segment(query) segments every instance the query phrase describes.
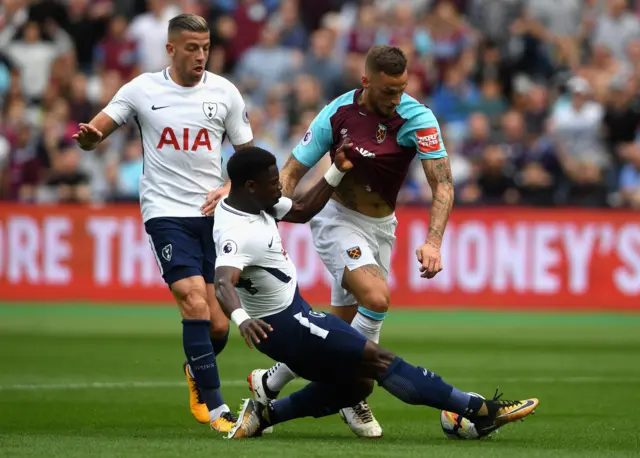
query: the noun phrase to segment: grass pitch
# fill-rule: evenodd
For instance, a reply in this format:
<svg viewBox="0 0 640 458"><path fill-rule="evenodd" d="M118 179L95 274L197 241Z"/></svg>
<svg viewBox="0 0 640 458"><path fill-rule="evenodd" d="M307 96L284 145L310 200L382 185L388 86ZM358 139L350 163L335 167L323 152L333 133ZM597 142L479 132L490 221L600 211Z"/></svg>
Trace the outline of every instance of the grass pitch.
<svg viewBox="0 0 640 458"><path fill-rule="evenodd" d="M457 387L491 396L498 384L507 398L537 397L542 401L536 415L521 423L508 425L489 441L453 441L446 439L440 429L437 410L404 405L378 387L369 401L384 430L384 438L374 441L357 439L337 416L320 419L304 419L277 426L275 434L254 440L228 441L194 420L188 410L188 395L181 372L181 329L177 310L167 307L135 307L79 305L53 306L1 304L0 309L0 457L172 457L176 456L289 457L434 457L523 456L556 457L639 456L640 436L636 422L640 404L640 315L516 314L462 311L450 312L414 312L392 311L383 328L382 344L412 363L429 368ZM248 350L233 328L232 339L219 360L224 396L233 409L248 392L245 379L252 368L269 366L271 362L255 350ZM301 387L302 383L292 384L289 390Z"/></svg>

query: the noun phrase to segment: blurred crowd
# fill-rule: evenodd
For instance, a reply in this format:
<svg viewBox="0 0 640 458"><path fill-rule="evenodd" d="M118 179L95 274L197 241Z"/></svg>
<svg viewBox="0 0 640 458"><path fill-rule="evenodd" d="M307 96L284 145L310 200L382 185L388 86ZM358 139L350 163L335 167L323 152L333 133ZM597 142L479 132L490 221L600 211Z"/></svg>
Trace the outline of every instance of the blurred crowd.
<svg viewBox="0 0 640 458"><path fill-rule="evenodd" d="M275 153L281 166L318 111L333 97L359 86L366 52L374 43L400 46L410 59L410 82L406 92L431 107L439 121L452 165L458 205L510 205L640 208L640 2L619 0L49 0L4 0L0 8L0 198L28 202L104 202L137 200L143 154L137 130L127 125L90 153L78 150L71 138L79 122L88 122L111 98L120 86L141 72L157 71L169 64L164 46L168 19L184 11L207 17L213 35L208 69L234 80L247 101L256 144ZM429 204L432 195L417 160L399 197L404 204ZM223 157L228 158L234 149L225 144Z"/></svg>

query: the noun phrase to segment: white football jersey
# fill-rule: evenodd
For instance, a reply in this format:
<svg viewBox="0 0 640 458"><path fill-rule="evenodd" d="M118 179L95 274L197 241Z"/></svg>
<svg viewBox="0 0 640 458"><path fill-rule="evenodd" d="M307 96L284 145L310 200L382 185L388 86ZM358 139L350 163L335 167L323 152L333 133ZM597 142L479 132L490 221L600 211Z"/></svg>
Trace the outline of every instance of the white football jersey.
<svg viewBox="0 0 640 458"><path fill-rule="evenodd" d="M143 148L143 171L140 181L140 199L143 221L156 217L189 217L202 216L200 209L209 191L223 185L221 146L226 134L233 145L247 144L253 137L243 99L237 88L226 79L209 72L204 72L201 82L193 87L183 87L172 81L167 68L161 72L142 74L123 86L103 111L119 125L125 124L130 117L134 119L140 131Z"/></svg>
<svg viewBox="0 0 640 458"><path fill-rule="evenodd" d="M292 201L284 196L274 208L273 214L262 211L259 215L245 213L231 207L223 200L216 208L214 216L214 229L213 233L216 250L216 268L224 266L234 267L243 271L236 287L243 309L253 318L260 318L275 314L285 309L292 303L297 286L297 277L296 268L283 247L276 222L289 212L292 206Z"/></svg>

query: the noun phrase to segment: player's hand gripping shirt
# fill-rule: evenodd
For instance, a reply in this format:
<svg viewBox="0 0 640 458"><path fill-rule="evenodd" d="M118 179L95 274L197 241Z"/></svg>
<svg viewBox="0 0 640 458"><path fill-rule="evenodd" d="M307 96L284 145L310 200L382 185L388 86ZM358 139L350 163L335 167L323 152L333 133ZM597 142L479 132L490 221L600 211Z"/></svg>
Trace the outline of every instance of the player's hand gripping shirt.
<svg viewBox="0 0 640 458"><path fill-rule="evenodd" d="M276 222L289 212L292 206L292 200L282 197L271 213L262 212L258 215L245 213L230 207L224 199L216 208L214 215L214 230L213 235L217 253L216 268L224 266L234 267L243 271L236 287L243 309L253 318L260 318L277 313L285 309L292 303L297 286L297 276L295 267L283 246Z"/></svg>
<svg viewBox="0 0 640 458"><path fill-rule="evenodd" d="M313 167L328 150L333 160L337 149L345 137L349 137L355 148L347 153L347 157L354 163L354 169L349 173L364 187L379 194L394 209L398 193L406 178L411 162L417 153L419 159L435 159L447 156L437 120L430 109L408 95L403 95L394 115L385 118L369 111L364 106L358 105L357 100L363 89L359 89L347 93L332 101L317 115L301 141L293 151L294 157L307 167Z"/></svg>
<svg viewBox="0 0 640 458"><path fill-rule="evenodd" d="M143 146L144 164L140 184L140 198L143 221L156 217L188 217L201 216L200 207L204 202L207 193L223 184L221 146L226 135L234 146L252 141L252 134L243 99L237 88L230 81L206 71L200 83L193 87L183 87L173 82L166 68L163 72L142 74L122 87L103 111L119 125L124 124L131 116L139 128Z"/></svg>

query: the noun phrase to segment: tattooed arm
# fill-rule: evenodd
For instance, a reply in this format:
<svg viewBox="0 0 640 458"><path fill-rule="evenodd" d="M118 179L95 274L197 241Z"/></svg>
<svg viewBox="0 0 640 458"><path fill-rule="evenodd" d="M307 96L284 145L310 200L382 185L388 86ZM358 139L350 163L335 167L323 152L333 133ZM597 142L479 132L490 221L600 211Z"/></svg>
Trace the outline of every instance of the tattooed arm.
<svg viewBox="0 0 640 458"><path fill-rule="evenodd" d="M282 189L283 196L291 198L293 197L296 187L300 181L310 169L295 158L292 154L288 159L280 173L280 180L283 188Z"/></svg>
<svg viewBox="0 0 640 458"><path fill-rule="evenodd" d="M443 267L440 250L445 230L453 204L454 192L449 161L447 156L440 158L422 160L424 170L433 195L429 227L426 242L415 250L420 267L421 277L426 278L433 278Z"/></svg>
<svg viewBox="0 0 640 458"><path fill-rule="evenodd" d="M439 159L423 159L422 163L425 174L432 191L432 205L430 213L430 220L427 238L427 243L437 248L440 248L446 227L453 204L454 198L454 188L449 159L447 156Z"/></svg>

